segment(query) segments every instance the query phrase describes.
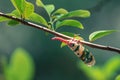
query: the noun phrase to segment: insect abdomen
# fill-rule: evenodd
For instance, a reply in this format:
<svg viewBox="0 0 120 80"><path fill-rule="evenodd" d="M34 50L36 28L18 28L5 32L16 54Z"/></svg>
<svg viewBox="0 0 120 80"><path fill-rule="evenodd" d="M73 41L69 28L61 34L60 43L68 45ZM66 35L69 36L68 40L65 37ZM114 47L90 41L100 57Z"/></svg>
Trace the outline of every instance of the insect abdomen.
<svg viewBox="0 0 120 80"><path fill-rule="evenodd" d="M89 50L85 48L83 52L83 53L80 58L81 58L82 61L85 61L83 62L89 66L91 66L95 64L95 60L94 57L90 51L87 51Z"/></svg>
<svg viewBox="0 0 120 80"><path fill-rule="evenodd" d="M52 40L58 40L67 44L68 46L68 48L69 46L71 50L74 51L74 52L83 62L89 66L93 66L95 64L95 60L94 57L91 52L90 52L85 48L84 48L82 44L78 43L77 41L73 39L71 40L67 40L60 37L53 37Z"/></svg>
<svg viewBox="0 0 120 80"><path fill-rule="evenodd" d="M86 64L89 66L93 66L95 64L95 60L94 57L91 52L87 51L89 50L85 48L80 44L75 44L71 46L68 46L72 49L70 50L73 50L76 55Z"/></svg>

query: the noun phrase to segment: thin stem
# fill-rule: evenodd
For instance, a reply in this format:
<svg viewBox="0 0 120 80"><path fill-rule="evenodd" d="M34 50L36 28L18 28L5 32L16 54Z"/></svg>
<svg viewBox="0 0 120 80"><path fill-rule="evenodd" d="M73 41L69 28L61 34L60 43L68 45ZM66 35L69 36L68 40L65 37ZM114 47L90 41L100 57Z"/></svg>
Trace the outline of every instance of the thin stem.
<svg viewBox="0 0 120 80"><path fill-rule="evenodd" d="M100 49L105 50L112 51L116 52L120 54L120 49L115 47L110 46L106 46L98 44L96 44L84 41L81 41L79 42L85 45L87 45L91 47Z"/></svg>
<svg viewBox="0 0 120 80"><path fill-rule="evenodd" d="M7 15L1 12L0 11L0 16L1 16L14 20L19 22L25 25L39 29L52 34L56 36L61 37L67 39L72 39L72 37L67 36L58 32L54 31L42 26L35 24L31 22L27 22L21 19L17 18L16 17ZM116 52L120 54L120 49L118 48L113 47L109 46L99 45L101 44L96 44L85 41L78 41L83 44L91 47L100 49L105 50L112 51Z"/></svg>
<svg viewBox="0 0 120 80"><path fill-rule="evenodd" d="M50 22L52 29L53 31L54 29L54 27L52 18L50 16Z"/></svg>

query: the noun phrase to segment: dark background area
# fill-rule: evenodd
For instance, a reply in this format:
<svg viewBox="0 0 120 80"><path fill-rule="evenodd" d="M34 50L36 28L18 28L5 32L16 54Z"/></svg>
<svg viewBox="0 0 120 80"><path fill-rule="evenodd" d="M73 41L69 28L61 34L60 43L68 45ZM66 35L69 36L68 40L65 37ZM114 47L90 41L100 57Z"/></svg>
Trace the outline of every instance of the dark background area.
<svg viewBox="0 0 120 80"><path fill-rule="evenodd" d="M28 51L33 58L36 64L36 67L35 80L84 80L88 79L85 75L77 66L77 62L80 61L73 53L68 47L62 48L60 48L60 42L56 41L52 41L51 39L53 35L46 36L44 32L40 30L26 26L19 24L21 25L11 27L6 25L8 24L4 23L0 23L0 54L3 55L10 56L11 54L16 48L21 47ZM68 10L69 11L81 9L87 9L91 11L91 17L84 19L79 19L83 24L85 28L84 30L80 30L72 28L70 28L72 32L80 34L87 42L89 34L93 32L98 30L102 30L111 29L120 30L120 0L73 0L48 0L44 0L42 1L46 4L54 4L56 7L56 9L60 8L64 8ZM101 66L109 59L118 54L113 52L96 49L91 48L87 47L93 54L95 56L96 60L96 65L101 65ZM114 46L120 48L120 33L118 32L117 32L110 35L95 41L95 43L106 45ZM10 0L1 0L0 3L0 11L7 13L11 12L14 8L11 3ZM35 6L37 12L45 17L47 16L43 14L45 13ZM35 4L35 0L26 0L31 2ZM69 28L65 28L66 31Z"/></svg>

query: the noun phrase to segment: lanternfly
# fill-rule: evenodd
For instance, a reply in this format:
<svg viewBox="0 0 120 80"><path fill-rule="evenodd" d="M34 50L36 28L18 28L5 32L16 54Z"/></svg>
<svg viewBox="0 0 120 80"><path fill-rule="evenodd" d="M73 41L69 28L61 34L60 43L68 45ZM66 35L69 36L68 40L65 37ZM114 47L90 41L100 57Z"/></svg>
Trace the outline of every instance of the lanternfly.
<svg viewBox="0 0 120 80"><path fill-rule="evenodd" d="M63 42L68 45L69 48L73 51L74 51L74 52L83 62L89 66L93 66L95 64L95 60L94 57L90 51L89 53L89 50L84 47L81 43L77 43L80 41L75 39L67 40L60 37L53 37L52 40L58 40L62 42Z"/></svg>

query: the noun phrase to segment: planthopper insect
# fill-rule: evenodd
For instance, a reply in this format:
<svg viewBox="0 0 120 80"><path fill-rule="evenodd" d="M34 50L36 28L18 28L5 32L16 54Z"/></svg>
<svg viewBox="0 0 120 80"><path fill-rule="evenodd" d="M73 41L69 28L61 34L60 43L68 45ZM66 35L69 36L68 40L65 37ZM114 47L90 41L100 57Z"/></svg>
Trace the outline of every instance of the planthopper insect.
<svg viewBox="0 0 120 80"><path fill-rule="evenodd" d="M80 43L78 42L81 40L73 39L69 40L59 37L53 37L52 40L58 40L66 44L67 44L68 47L80 58L83 62L89 66L93 66L95 63L95 59L91 52L87 49Z"/></svg>

